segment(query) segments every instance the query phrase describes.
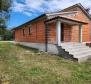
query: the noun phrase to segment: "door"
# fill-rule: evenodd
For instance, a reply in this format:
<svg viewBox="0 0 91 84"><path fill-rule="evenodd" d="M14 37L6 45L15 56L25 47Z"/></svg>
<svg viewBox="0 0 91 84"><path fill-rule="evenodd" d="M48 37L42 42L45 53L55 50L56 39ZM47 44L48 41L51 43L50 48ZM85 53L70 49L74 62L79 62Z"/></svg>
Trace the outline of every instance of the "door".
<svg viewBox="0 0 91 84"><path fill-rule="evenodd" d="M62 22L61 27L61 40L63 43L64 39L64 24Z"/></svg>

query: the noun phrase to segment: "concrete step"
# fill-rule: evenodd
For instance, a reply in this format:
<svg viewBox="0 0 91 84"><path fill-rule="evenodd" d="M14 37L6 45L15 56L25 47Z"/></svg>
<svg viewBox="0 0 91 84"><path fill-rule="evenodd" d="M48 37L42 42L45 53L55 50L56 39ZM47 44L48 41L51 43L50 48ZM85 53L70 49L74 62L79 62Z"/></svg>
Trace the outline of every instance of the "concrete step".
<svg viewBox="0 0 91 84"><path fill-rule="evenodd" d="M76 56L78 55L74 56L76 55L72 56L77 59L78 59L79 64L80 63L86 61L90 58L91 58L91 53L86 53L84 54Z"/></svg>
<svg viewBox="0 0 91 84"><path fill-rule="evenodd" d="M70 49L75 48L81 48L82 47L82 48L86 47L90 48L89 47L84 45L82 46L81 45L77 46L72 46L68 45L70 46L62 46L62 48L72 48Z"/></svg>
<svg viewBox="0 0 91 84"><path fill-rule="evenodd" d="M78 63L81 63L87 61L90 57L91 59L91 56L87 55L89 56L83 56L75 59L78 59Z"/></svg>
<svg viewBox="0 0 91 84"><path fill-rule="evenodd" d="M88 60L86 59L91 58L91 48L90 48L84 44L77 43L75 44L70 44L72 43L65 44L65 43L60 46L64 49L65 49L65 51L69 52L69 54L73 55L74 58L78 59L78 62L82 62Z"/></svg>
<svg viewBox="0 0 91 84"><path fill-rule="evenodd" d="M76 54L73 55L82 55L91 54L91 50L83 52L74 53Z"/></svg>
<svg viewBox="0 0 91 84"><path fill-rule="evenodd" d="M75 58L80 58L86 56L91 56L91 52L88 53L80 54L72 56Z"/></svg>
<svg viewBox="0 0 91 84"><path fill-rule="evenodd" d="M81 45L82 46L87 44L77 43L62 43L61 46L80 46Z"/></svg>
<svg viewBox="0 0 91 84"><path fill-rule="evenodd" d="M84 46L82 47L69 47L71 48L67 47L61 47L67 51L71 51L74 50L72 51L84 49L88 49L89 48Z"/></svg>
<svg viewBox="0 0 91 84"><path fill-rule="evenodd" d="M81 48L71 49L67 50L70 52L79 52L91 50L90 48L84 47L85 48Z"/></svg>
<svg viewBox="0 0 91 84"><path fill-rule="evenodd" d="M72 52L78 52L82 50L89 50L89 48L87 47L83 47L85 48L80 48L70 49L67 51Z"/></svg>
<svg viewBox="0 0 91 84"><path fill-rule="evenodd" d="M90 48L89 50L76 52L71 52L73 53L69 52L69 53L75 55L82 55L87 53L91 53L91 52Z"/></svg>

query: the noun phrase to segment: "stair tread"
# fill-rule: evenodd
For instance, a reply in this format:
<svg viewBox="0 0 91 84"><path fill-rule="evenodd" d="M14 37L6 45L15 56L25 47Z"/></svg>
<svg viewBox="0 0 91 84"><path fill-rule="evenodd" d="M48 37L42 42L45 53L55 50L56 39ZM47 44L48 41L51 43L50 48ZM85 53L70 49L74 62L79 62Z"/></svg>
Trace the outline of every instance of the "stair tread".
<svg viewBox="0 0 91 84"><path fill-rule="evenodd" d="M65 50L74 51L83 50L90 49L86 47L82 48L75 48L71 49L65 48Z"/></svg>
<svg viewBox="0 0 91 84"><path fill-rule="evenodd" d="M75 51L86 50L90 48L85 47L87 48L80 48L68 50L74 52Z"/></svg>
<svg viewBox="0 0 91 84"><path fill-rule="evenodd" d="M71 54L71 53L74 54L80 54L84 53L91 52L91 49L87 49L89 50L79 50L77 53L76 51L74 52L67 51Z"/></svg>
<svg viewBox="0 0 91 84"><path fill-rule="evenodd" d="M74 54L74 58L76 58L87 57L91 55L91 53L86 53L88 54L78 55L75 56Z"/></svg>
<svg viewBox="0 0 91 84"><path fill-rule="evenodd" d="M90 49L87 47L69 47L71 48L67 47L62 47L63 49L67 50L71 50L80 49L87 48Z"/></svg>
<svg viewBox="0 0 91 84"><path fill-rule="evenodd" d="M64 48L76 48L83 47L87 47L90 48L88 46L61 46Z"/></svg>
<svg viewBox="0 0 91 84"><path fill-rule="evenodd" d="M91 50L91 49L87 48L80 48L78 49L65 49L65 51L72 52L79 52L84 51Z"/></svg>

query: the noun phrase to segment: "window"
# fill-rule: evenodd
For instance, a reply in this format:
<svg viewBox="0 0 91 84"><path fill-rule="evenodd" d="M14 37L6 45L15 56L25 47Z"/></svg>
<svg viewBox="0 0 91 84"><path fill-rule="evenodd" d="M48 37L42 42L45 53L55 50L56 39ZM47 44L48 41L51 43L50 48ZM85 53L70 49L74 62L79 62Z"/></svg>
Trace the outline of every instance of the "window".
<svg viewBox="0 0 91 84"><path fill-rule="evenodd" d="M32 26L30 25L28 26L24 26L27 27L23 29L23 36L26 35L30 35L31 34L31 30Z"/></svg>
<svg viewBox="0 0 91 84"><path fill-rule="evenodd" d="M25 29L23 29L23 36L25 35L25 31L24 33Z"/></svg>
<svg viewBox="0 0 91 84"><path fill-rule="evenodd" d="M29 32L29 36L31 34L31 30L32 26L31 24L28 29L30 30L28 30Z"/></svg>
<svg viewBox="0 0 91 84"><path fill-rule="evenodd" d="M24 29L23 30L23 36L27 35L28 31L27 33L27 28L26 28Z"/></svg>

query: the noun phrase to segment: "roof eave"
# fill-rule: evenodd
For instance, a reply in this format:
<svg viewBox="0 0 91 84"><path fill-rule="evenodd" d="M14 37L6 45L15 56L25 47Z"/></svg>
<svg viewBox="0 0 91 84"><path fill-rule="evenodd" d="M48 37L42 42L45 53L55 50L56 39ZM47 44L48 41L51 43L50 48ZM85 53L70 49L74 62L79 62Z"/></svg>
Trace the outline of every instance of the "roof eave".
<svg viewBox="0 0 91 84"><path fill-rule="evenodd" d="M80 21L67 18L58 16L56 17L55 17L51 19L45 21L45 25L46 24L51 21L54 20L66 19L67 20L76 22L82 24L88 24L88 23Z"/></svg>

